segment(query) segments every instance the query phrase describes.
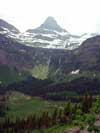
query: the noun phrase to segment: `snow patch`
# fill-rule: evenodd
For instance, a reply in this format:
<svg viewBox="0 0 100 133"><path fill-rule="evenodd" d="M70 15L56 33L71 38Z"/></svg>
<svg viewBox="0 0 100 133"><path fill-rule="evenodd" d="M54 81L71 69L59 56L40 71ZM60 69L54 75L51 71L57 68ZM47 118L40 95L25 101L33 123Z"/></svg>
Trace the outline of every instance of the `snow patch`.
<svg viewBox="0 0 100 133"><path fill-rule="evenodd" d="M71 72L72 75L77 74L79 74L80 70L78 69L76 70Z"/></svg>

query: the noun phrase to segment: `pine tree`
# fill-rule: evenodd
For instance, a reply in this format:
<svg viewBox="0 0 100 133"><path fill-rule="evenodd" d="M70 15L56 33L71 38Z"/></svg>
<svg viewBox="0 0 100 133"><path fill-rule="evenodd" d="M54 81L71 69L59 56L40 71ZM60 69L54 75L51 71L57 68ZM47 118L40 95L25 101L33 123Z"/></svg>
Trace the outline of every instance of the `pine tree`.
<svg viewBox="0 0 100 133"><path fill-rule="evenodd" d="M50 119L48 113L49 112L43 112L42 117L42 126L46 128L49 127L50 123Z"/></svg>
<svg viewBox="0 0 100 133"><path fill-rule="evenodd" d="M89 101L89 109L92 107L93 103L93 97L91 93L90 92Z"/></svg>
<svg viewBox="0 0 100 133"><path fill-rule="evenodd" d="M64 109L64 113L66 116L70 116L72 112L72 106L70 100L65 107Z"/></svg>
<svg viewBox="0 0 100 133"><path fill-rule="evenodd" d="M57 124L58 111L58 108L55 108L52 115L52 123L53 125Z"/></svg>
<svg viewBox="0 0 100 133"><path fill-rule="evenodd" d="M58 118L58 122L63 124L68 122L68 117L65 115L63 110L61 108L59 111Z"/></svg>
<svg viewBox="0 0 100 133"><path fill-rule="evenodd" d="M85 95L82 99L82 109L83 113L88 113L90 109L92 106L93 100L92 95L90 95L87 91Z"/></svg>

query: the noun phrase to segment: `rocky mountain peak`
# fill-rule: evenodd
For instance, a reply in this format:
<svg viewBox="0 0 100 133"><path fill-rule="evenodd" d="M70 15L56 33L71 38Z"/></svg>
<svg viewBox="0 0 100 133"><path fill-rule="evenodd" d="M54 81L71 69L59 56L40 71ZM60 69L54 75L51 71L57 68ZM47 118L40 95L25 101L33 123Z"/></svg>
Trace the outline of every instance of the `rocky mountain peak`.
<svg viewBox="0 0 100 133"><path fill-rule="evenodd" d="M55 30L59 32L63 32L64 30L64 32L67 31L63 29L58 25L56 20L51 16L49 16L40 27L40 28L44 28L50 30Z"/></svg>

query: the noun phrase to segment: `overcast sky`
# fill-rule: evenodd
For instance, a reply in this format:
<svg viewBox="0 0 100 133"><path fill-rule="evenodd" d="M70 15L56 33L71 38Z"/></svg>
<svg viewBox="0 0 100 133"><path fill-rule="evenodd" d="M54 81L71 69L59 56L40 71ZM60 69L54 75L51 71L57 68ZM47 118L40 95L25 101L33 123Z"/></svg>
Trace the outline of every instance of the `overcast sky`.
<svg viewBox="0 0 100 133"><path fill-rule="evenodd" d="M41 23L43 23L45 19L49 16L53 16L57 21L59 25L60 25L68 31L73 34L80 34L88 32L96 32L100 31L100 0L0 0L0 18L7 20L7 21L16 26L19 30L23 31L27 29L32 28L38 27Z"/></svg>

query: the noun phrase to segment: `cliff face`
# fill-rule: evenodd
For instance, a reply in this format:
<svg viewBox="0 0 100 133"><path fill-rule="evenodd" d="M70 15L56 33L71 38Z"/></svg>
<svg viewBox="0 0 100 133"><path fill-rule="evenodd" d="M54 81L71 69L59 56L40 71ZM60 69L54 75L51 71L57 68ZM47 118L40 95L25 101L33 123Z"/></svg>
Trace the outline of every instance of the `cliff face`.
<svg viewBox="0 0 100 133"><path fill-rule="evenodd" d="M99 72L100 68L100 36L97 36L90 38L83 42L83 43L78 49L78 54L77 58L79 62L80 65L80 69L83 70L90 70L88 71L94 70L98 70Z"/></svg>
<svg viewBox="0 0 100 133"><path fill-rule="evenodd" d="M56 72L61 72L59 71L66 73L66 74L76 70L79 69L80 71L89 70L95 70L99 71L100 69L100 36L97 36L89 39L84 42L83 43L79 48L70 51L61 49L48 49L38 48L28 47L17 42L12 39L8 38L3 35L0 35L0 64L6 65L13 68L16 68L18 71L29 70L39 65L47 66L49 70L53 70Z"/></svg>
<svg viewBox="0 0 100 133"><path fill-rule="evenodd" d="M19 70L24 70L26 68L31 68L32 64L32 59L31 54L29 55L27 50L29 50L22 45L9 38L5 37L4 35L0 35L0 64L7 65L10 67L14 67L18 69Z"/></svg>
<svg viewBox="0 0 100 133"><path fill-rule="evenodd" d="M25 70L30 69L37 65L41 64L46 65L49 67L52 66L56 68L57 68L65 63L67 63L69 57L71 56L68 56L72 54L71 53L69 50L68 52L65 50L50 49L36 48L28 47L17 42L16 42L13 40L4 36L5 35L0 35L0 64L4 64L10 66L10 67L14 67L19 70Z"/></svg>

